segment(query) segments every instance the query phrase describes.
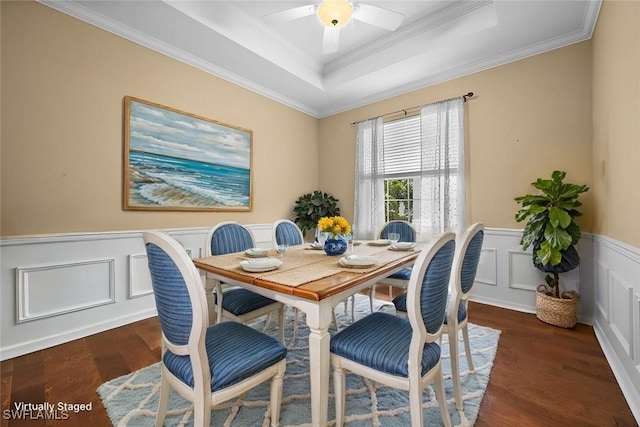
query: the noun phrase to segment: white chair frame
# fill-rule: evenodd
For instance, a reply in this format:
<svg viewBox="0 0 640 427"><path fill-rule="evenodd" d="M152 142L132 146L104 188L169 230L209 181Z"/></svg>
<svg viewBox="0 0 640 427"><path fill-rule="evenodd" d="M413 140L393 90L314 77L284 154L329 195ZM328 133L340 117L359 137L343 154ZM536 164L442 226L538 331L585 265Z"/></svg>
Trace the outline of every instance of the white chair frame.
<svg viewBox="0 0 640 427"><path fill-rule="evenodd" d="M177 355L190 356L193 371L194 387L190 387L175 376L161 362L161 382L157 416L155 426L160 427L164 424L171 387L194 405L194 426L209 426L212 407L236 397L240 396L256 386L272 378L270 394L271 414L271 426L276 427L279 421L284 374L286 367L286 358L268 368L241 382L212 393L210 387L211 373L205 347L205 337L208 325L208 312L205 294L200 275L182 246L172 238L160 232L143 232L144 244L152 243L164 250L174 261L181 273L187 287L192 307L193 323L187 345L175 345L162 334L162 353L168 350Z"/></svg>
<svg viewBox="0 0 640 427"><path fill-rule="evenodd" d="M475 369L473 363L468 330L468 302L473 286L464 294L461 287L461 277L463 264L466 253L472 238L479 232L484 232L484 224L479 222L470 226L458 240L456 244L456 251L449 285L450 289L450 296L449 309L447 315L447 322L443 326L443 332L448 335L453 384L456 406L458 410L463 411L463 403L460 384L460 376L459 353L458 331L462 331L466 357L469 369L472 373ZM467 317L459 324L457 315L459 305L462 303L467 310Z"/></svg>
<svg viewBox="0 0 640 427"><path fill-rule="evenodd" d="M388 277L379 281L374 285L370 288L369 292L370 306L370 311L373 312L373 299L374 301L376 287L379 285L387 285L391 295L392 288L399 288L406 289L408 286L408 280L399 279L395 278ZM381 238L382 231L392 222L398 222L402 223L414 230L414 235L417 236L417 232L412 224L407 221L401 220L393 220L385 223L380 229L377 234L378 238Z"/></svg>
<svg viewBox="0 0 640 427"><path fill-rule="evenodd" d="M223 309L222 303L224 296L224 288L232 288L207 274L206 285L208 300L211 305L215 307L217 315L216 322L221 322L224 318L245 324L255 319L265 315L270 315L270 313L277 310L278 314L279 331L280 341L284 343L284 303L276 302L245 314L241 316L237 316ZM249 233L254 246L255 242L253 234L250 229L246 228L236 221L225 221L217 224L208 231L205 244L205 256L212 256L211 243L214 234L216 230L228 224L232 224L242 226ZM214 288L216 295L212 294Z"/></svg>
<svg viewBox="0 0 640 427"><path fill-rule="evenodd" d="M333 367L336 419L336 426L342 427L344 423L346 393L345 374L346 370L380 383L409 392L410 402L411 426L416 427L423 427L422 391L429 383L434 382L436 395L443 421L445 426L450 427L451 423L446 400L442 370L441 360L423 376L420 376L419 368L421 364L424 345L440 339L443 329L442 325L437 332L432 334L428 333L422 319L418 318L420 311L419 293L416 288L422 286L422 280L432 258L443 245L456 238L454 233L448 232L441 235L422 251L415 264L408 286L408 317L413 330L408 358L409 374L407 378L384 373L331 353L331 362Z"/></svg>

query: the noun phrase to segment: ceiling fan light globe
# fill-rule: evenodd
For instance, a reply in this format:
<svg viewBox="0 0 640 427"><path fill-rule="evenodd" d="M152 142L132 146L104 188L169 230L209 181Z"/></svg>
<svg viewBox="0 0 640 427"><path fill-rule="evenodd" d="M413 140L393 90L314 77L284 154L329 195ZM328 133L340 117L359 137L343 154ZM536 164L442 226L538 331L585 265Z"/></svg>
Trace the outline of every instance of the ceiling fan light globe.
<svg viewBox="0 0 640 427"><path fill-rule="evenodd" d="M338 28L344 26L351 18L353 11L352 5L347 0L325 0L317 7L317 16L321 23L327 27L334 28Z"/></svg>

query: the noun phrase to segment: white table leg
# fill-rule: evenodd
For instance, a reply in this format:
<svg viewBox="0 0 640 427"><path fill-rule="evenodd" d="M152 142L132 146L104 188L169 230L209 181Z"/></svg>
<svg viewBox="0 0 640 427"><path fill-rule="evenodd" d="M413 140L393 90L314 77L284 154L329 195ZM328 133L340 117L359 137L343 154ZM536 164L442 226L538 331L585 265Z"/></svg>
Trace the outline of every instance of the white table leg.
<svg viewBox="0 0 640 427"><path fill-rule="evenodd" d="M328 332L328 328L331 321L331 304L323 304L319 312L311 313L307 313L307 323L310 329L309 340L309 354L311 397L312 427L326 427L327 423L329 381L330 373L330 336Z"/></svg>

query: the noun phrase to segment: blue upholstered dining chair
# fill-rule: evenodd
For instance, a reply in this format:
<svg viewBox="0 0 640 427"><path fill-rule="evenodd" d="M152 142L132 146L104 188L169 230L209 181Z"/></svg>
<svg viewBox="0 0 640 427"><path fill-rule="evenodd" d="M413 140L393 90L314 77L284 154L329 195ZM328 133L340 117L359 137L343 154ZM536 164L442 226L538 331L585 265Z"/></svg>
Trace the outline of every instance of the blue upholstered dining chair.
<svg viewBox="0 0 640 427"><path fill-rule="evenodd" d="M386 223L381 229L378 235L378 239L388 239L388 235L391 233L398 233L400 236L400 242L416 242L417 233L414 227L409 222L400 220L393 220ZM412 269L411 267L407 267L379 281L375 285L370 288L370 308L373 313L373 303L375 291L377 285L387 285L391 291L391 287L407 288Z"/></svg>
<svg viewBox="0 0 640 427"><path fill-rule="evenodd" d="M278 316L280 339L284 343L284 305L271 299L241 287L234 287L224 290L224 284L215 279L215 295L214 302L217 314L217 322L221 322L225 318L242 323L246 323L261 316L269 314L274 311L278 311ZM234 221L220 222L210 230L206 238L205 256L214 256L244 251L255 246L253 235L247 228Z"/></svg>
<svg viewBox="0 0 640 427"><path fill-rule="evenodd" d="M445 320L444 331L448 336L449 341L452 376L456 406L458 410L463 410L463 404L460 383L460 376L458 331L462 331L468 368L472 373L474 369L469 341L468 324L468 301L474 283L484 238L484 227L482 223L475 223L468 228L458 240L450 281L450 293L447 305L447 314ZM400 295L393 300L394 304L398 313L406 313L406 295Z"/></svg>
<svg viewBox="0 0 640 427"><path fill-rule="evenodd" d="M304 244L303 234L297 224L290 220L286 219L281 219L274 222L272 226L273 242L274 246L284 243L288 244L290 246L298 246ZM290 345L294 343L297 337L298 323L298 309L295 309L293 336L292 341L288 344ZM351 315L353 320L355 317L355 296L351 296L352 306ZM334 311L332 311L333 320L337 329L338 325L336 316ZM347 300L345 300L345 312L347 308Z"/></svg>
<svg viewBox="0 0 640 427"><path fill-rule="evenodd" d="M336 334L330 341L331 357L334 373L336 425L341 427L344 423L345 405L345 371L349 371L386 385L409 391L411 426L416 427L423 425L423 413L422 402L423 390L427 384L434 382L437 399L445 426L451 426L445 395L441 364L439 339L443 329L449 281L455 250L455 234L447 232L432 240L421 252L414 265L407 292L408 318L403 318L382 312L375 312L359 320Z"/></svg>
<svg viewBox="0 0 640 427"><path fill-rule="evenodd" d="M297 224L287 219L276 220L272 225L272 237L274 246L285 243L291 246L298 246L304 244L304 239L303 234ZM288 345L294 344L297 338L298 328L298 309L294 307L294 322L292 338Z"/></svg>
<svg viewBox="0 0 640 427"><path fill-rule="evenodd" d="M291 246L295 246L302 245L304 242L303 234L299 227L293 221L286 219L282 219L274 222L272 226L273 238L274 245L285 243Z"/></svg>
<svg viewBox="0 0 640 427"><path fill-rule="evenodd" d="M287 350L278 340L248 326L234 322L225 322L209 326L205 292L199 273L181 245L171 237L161 232L145 232L143 235L156 305L162 333L161 381L159 402L155 426L162 426L165 418L171 387L193 404L194 426L209 426L212 407L242 394L265 381L271 380L271 426L278 426Z"/></svg>
<svg viewBox="0 0 640 427"><path fill-rule="evenodd" d="M463 405L460 382L460 376L458 331L462 331L468 368L472 373L474 369L468 331L468 302L475 279L484 237L484 225L480 223L475 223L468 228L459 240L450 283L450 294L444 328L444 332L448 334L451 359L452 376L457 410L463 410Z"/></svg>

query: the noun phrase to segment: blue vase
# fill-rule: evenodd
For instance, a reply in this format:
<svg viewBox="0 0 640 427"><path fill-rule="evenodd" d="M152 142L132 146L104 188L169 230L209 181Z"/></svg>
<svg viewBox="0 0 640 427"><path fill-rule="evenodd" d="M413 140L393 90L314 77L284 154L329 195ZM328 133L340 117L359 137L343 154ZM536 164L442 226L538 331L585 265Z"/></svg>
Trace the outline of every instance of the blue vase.
<svg viewBox="0 0 640 427"><path fill-rule="evenodd" d="M347 241L343 238L340 235L335 238L328 238L325 242L324 246L324 250L327 255L334 256L341 255L345 253L348 247Z"/></svg>

